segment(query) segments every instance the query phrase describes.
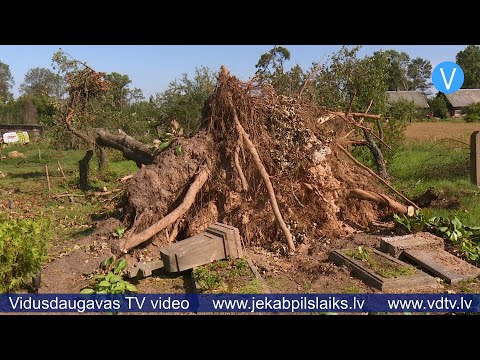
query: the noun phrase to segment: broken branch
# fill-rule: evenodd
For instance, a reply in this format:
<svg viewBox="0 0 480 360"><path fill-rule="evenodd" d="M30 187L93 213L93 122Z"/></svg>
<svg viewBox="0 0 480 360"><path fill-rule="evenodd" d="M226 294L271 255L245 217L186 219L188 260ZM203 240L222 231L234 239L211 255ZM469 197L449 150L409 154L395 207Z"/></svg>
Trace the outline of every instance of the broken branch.
<svg viewBox="0 0 480 360"><path fill-rule="evenodd" d="M369 168L361 163L356 159L342 146L340 144L336 143L337 147L349 157L356 165L360 167L379 180L390 189L415 208L420 209L418 206L388 183L385 179L382 178Z"/></svg>
<svg viewBox="0 0 480 360"><path fill-rule="evenodd" d="M390 207L393 211L397 213L406 214L409 216L414 216L414 210L413 206L407 206L400 203L392 199L385 194L377 193L370 191L359 189L352 189L347 192L347 198L356 198L373 202L386 206Z"/></svg>

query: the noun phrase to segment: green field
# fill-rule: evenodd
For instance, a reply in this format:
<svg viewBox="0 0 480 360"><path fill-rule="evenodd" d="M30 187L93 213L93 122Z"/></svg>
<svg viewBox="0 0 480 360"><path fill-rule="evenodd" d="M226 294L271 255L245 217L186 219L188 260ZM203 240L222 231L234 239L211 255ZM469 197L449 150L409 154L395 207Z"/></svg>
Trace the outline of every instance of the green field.
<svg viewBox="0 0 480 360"><path fill-rule="evenodd" d="M469 144L450 139L458 135L453 127L447 139L432 140L446 134L429 134L433 139L418 141L418 136L412 139L408 137L409 132L407 128L407 143L394 156L388 166L392 181L395 186L409 197L413 197L421 194L431 187L443 192L447 198L458 198L461 205L459 209L454 210L437 208L425 209L426 214L447 216L449 215L456 216L467 225L474 226L480 225L480 188L471 184L469 172ZM443 133L444 127L440 126L438 131ZM464 130L462 126L461 133Z"/></svg>

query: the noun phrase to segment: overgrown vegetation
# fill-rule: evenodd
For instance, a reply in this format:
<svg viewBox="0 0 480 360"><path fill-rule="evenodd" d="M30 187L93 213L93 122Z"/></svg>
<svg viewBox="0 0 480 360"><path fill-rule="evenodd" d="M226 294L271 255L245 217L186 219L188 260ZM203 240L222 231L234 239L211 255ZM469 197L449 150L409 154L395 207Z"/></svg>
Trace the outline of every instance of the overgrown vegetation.
<svg viewBox="0 0 480 360"><path fill-rule="evenodd" d="M415 273L415 268L409 265L403 266L396 264L391 262L383 261L374 253L372 249L366 248L360 246L356 249L352 249L346 252L346 256L347 255L353 258L361 261L365 263L367 267L376 272L385 278L398 278L398 277L411 275Z"/></svg>
<svg viewBox="0 0 480 360"><path fill-rule="evenodd" d="M467 259L480 263L480 226L472 227L465 225L456 217L452 217L434 216L429 218L421 211L417 211L414 217L400 216L394 213L394 221L410 232L427 231L448 240L457 245Z"/></svg>
<svg viewBox="0 0 480 360"><path fill-rule="evenodd" d="M230 259L232 260L219 261L194 269L193 276L198 285L200 292L217 293L243 293L248 294L257 293L261 293L261 287L258 281L253 275L246 260L244 259Z"/></svg>
<svg viewBox="0 0 480 360"><path fill-rule="evenodd" d="M465 114L464 120L467 122L480 122L480 103L477 103L466 106L463 110L466 115Z"/></svg>
<svg viewBox="0 0 480 360"><path fill-rule="evenodd" d="M47 251L51 233L50 222L46 219L10 219L4 215L0 215L0 293L10 292L16 290L25 284L31 277L39 271L42 265L47 258Z"/></svg>

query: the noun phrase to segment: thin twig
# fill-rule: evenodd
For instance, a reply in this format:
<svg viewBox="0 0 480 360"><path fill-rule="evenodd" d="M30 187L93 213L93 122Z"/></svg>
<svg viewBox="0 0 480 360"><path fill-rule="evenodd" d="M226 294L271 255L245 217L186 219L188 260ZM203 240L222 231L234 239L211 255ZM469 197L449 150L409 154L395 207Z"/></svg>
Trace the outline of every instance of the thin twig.
<svg viewBox="0 0 480 360"><path fill-rule="evenodd" d="M303 208L305 208L305 205L299 200L294 191L293 184L293 182L291 185L292 193L295 199L299 205Z"/></svg>
<svg viewBox="0 0 480 360"><path fill-rule="evenodd" d="M59 161L57 161L60 172L61 171L63 178L67 178L66 177L64 173L63 169Z"/></svg>
<svg viewBox="0 0 480 360"><path fill-rule="evenodd" d="M47 182L49 192L51 190L51 186L50 179L49 175L48 168L47 164L45 164L45 170Z"/></svg>

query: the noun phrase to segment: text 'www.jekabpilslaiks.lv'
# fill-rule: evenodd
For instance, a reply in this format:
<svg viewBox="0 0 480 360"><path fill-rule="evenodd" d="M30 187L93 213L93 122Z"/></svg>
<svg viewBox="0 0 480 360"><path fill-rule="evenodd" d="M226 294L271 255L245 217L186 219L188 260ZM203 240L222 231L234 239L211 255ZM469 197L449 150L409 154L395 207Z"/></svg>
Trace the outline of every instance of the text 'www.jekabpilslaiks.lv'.
<svg viewBox="0 0 480 360"><path fill-rule="evenodd" d="M218 311L258 312L305 312L309 311L314 312L333 312L342 310L361 311L365 304L365 300L354 297L350 300L336 298L335 296L328 297L327 299L323 298L300 297L299 299L289 299L284 297L277 299L271 299L262 296L249 299L226 299L212 300L213 308Z"/></svg>

